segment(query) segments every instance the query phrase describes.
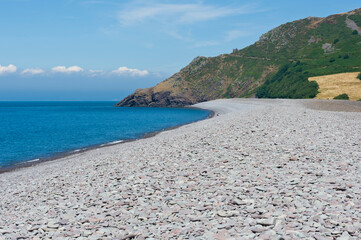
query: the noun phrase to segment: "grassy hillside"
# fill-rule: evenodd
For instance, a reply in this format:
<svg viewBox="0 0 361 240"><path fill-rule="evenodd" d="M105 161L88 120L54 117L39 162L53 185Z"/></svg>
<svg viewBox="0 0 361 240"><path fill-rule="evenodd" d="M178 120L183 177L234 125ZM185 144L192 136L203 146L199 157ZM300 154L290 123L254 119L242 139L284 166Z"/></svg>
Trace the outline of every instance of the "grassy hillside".
<svg viewBox="0 0 361 240"><path fill-rule="evenodd" d="M285 65L271 78L267 80L262 86L258 88L256 93L257 97L262 98L266 97L269 98L293 98L297 99L302 98L314 98L318 93L318 86L317 82L313 81L308 81L308 74L304 72L305 64L299 61L291 63Z"/></svg>
<svg viewBox="0 0 361 240"><path fill-rule="evenodd" d="M247 97L254 96L276 98L311 98L317 95L319 85L315 82L308 82L309 77L347 72L361 72L361 8L348 13L334 15L324 18L312 17L284 24L261 36L260 40L248 47L241 50L235 50L231 53L209 58L201 57L195 58L190 64L174 75L153 88L138 90L118 104L118 106L180 106L220 98Z"/></svg>
<svg viewBox="0 0 361 240"><path fill-rule="evenodd" d="M293 56L287 60L298 63L287 64L282 67L275 77L268 79L256 92L257 97L302 98L312 98L316 96L318 87L317 83L311 83L306 80L310 77L337 73L361 71L361 38L360 34L355 34L356 29L346 26L352 22L352 19L360 19L359 10L351 14L343 14L335 15L322 19L310 18L312 19L301 20L305 26L300 29L296 35L297 41L292 41L292 47L286 49L288 56ZM290 27L287 23L281 31ZM290 48L294 53L289 52ZM289 70L284 71L285 67Z"/></svg>

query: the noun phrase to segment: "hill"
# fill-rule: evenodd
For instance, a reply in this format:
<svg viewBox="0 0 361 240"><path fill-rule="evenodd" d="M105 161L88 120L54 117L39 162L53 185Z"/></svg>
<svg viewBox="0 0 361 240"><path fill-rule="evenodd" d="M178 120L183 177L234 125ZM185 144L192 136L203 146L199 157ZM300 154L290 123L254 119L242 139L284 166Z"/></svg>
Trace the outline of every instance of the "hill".
<svg viewBox="0 0 361 240"><path fill-rule="evenodd" d="M119 102L116 106L169 106L173 107L187 105L219 98L248 97L254 96L272 98L314 98L318 93L318 82L307 81L309 77L348 72L361 72L361 8L347 13L338 14L323 18L311 17L284 24L262 35L258 41L252 45L241 50L235 49L231 54L225 54L215 57L197 57L187 66L177 73L152 88L140 89Z"/></svg>

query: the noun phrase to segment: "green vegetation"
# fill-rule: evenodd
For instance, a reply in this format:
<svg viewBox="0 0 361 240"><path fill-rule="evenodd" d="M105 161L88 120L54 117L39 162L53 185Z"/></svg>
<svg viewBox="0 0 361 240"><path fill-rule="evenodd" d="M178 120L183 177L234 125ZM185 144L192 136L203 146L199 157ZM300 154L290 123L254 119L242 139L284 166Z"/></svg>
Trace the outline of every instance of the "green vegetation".
<svg viewBox="0 0 361 240"><path fill-rule="evenodd" d="M317 95L318 91L318 84L314 81L312 82L308 81L308 75L303 73L302 72L305 65L304 65L297 61L298 62L288 64L283 66L273 77L265 82L262 86L258 88L256 92L256 96L260 98L313 98Z"/></svg>
<svg viewBox="0 0 361 240"><path fill-rule="evenodd" d="M322 22L315 28L310 28L306 27L313 21L309 19L305 19L290 23L285 24L265 34L260 41L242 50L235 51L230 55L209 59L212 63L202 69L191 81L195 81L199 82L207 73L212 76L217 76L218 79L227 79L230 84L224 88L222 97L241 97L250 96L255 93L257 97L288 98L312 98L317 95L318 85L314 82L312 83L308 81L308 77L348 72L361 71L361 61L359 57L361 54L361 37L357 35L352 35L352 29L345 27L346 15L336 15L329 17L329 21ZM332 47L333 51L327 52L322 48L325 43L333 43ZM275 71L271 71L267 72L267 68L273 65ZM282 68L287 65L287 71L282 74ZM198 85L198 87L208 85L208 83ZM257 85L253 83L258 81L262 83ZM308 42L313 38L314 42ZM239 70L241 65L242 71Z"/></svg>
<svg viewBox="0 0 361 240"><path fill-rule="evenodd" d="M361 15L359 14L352 14L354 15L350 15L349 18L350 19L354 21L358 26L361 26Z"/></svg>
<svg viewBox="0 0 361 240"><path fill-rule="evenodd" d="M308 81L309 77L333 74L345 72L353 72L361 70L361 60L359 57L361 54L361 38L358 34L350 36L353 32L350 28L345 27L346 16L331 16L327 18L334 24L324 21L317 28L310 30L307 27L300 29L293 41L289 45L287 49L289 52L288 57L294 62L284 64L276 74L267 78L263 85L256 90L256 96L264 98L312 98L316 96L318 92L318 87L317 83ZM322 49L324 43L333 43L330 52ZM361 15L351 15L356 23L356 17L361 21ZM307 38L315 40L306 45L303 43L307 42ZM315 39L322 39L322 43L317 43ZM292 25L297 23L288 23ZM290 50L294 50L292 54ZM282 29L283 33L286 30Z"/></svg>
<svg viewBox="0 0 361 240"><path fill-rule="evenodd" d="M349 96L348 95L344 93L344 94L339 95L333 98L336 100L349 100Z"/></svg>
<svg viewBox="0 0 361 240"><path fill-rule="evenodd" d="M357 77L357 78L361 80L361 73L359 73Z"/></svg>
<svg viewBox="0 0 361 240"><path fill-rule="evenodd" d="M361 7L349 14L338 14L323 18L308 18L284 24L264 34L256 43L240 50L235 49L232 53L213 57L197 57L194 61L172 77L166 80L172 88L166 90L182 94L182 96L192 96L193 103L221 98L246 97L254 96L276 98L314 98L318 92L318 83L308 81L309 77L349 72L361 72L361 36L346 25L347 18L352 20L361 28Z"/></svg>

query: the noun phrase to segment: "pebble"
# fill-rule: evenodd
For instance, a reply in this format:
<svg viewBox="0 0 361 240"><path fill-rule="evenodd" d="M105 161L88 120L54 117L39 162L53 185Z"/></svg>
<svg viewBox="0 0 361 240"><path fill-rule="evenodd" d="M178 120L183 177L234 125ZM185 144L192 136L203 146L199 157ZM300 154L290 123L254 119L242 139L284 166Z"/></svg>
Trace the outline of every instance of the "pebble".
<svg viewBox="0 0 361 240"><path fill-rule="evenodd" d="M236 211L219 211L217 212L218 216L223 217L232 217L238 215L238 212Z"/></svg>
<svg viewBox="0 0 361 240"><path fill-rule="evenodd" d="M233 202L235 205L246 205L247 203L242 200L238 199L234 199Z"/></svg>
<svg viewBox="0 0 361 240"><path fill-rule="evenodd" d="M224 109L224 102L233 109L242 104L241 111L229 113L160 133L152 137L90 151L34 166L0 174L0 239L149 239L322 239L361 239L361 131L355 126L361 126L361 113L321 111L305 108L303 103L311 100L277 100L232 99L218 100L213 103Z"/></svg>
<svg viewBox="0 0 361 240"><path fill-rule="evenodd" d="M261 219L256 221L257 224L264 226L271 226L275 224L275 220L274 218L270 218L268 219Z"/></svg>

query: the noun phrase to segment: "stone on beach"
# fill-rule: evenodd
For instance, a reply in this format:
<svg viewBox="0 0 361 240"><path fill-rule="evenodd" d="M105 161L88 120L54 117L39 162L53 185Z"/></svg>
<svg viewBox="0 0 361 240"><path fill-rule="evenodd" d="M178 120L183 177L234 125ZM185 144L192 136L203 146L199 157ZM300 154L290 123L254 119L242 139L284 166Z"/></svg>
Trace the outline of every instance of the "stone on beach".
<svg viewBox="0 0 361 240"><path fill-rule="evenodd" d="M322 103L312 100L277 100L229 99L202 103L196 106L208 108L220 112L219 116L160 133L153 137L93 150L31 167L0 174L0 239L153 239L357 239L361 239L361 130L361 112L336 112L307 109L303 104Z"/></svg>

